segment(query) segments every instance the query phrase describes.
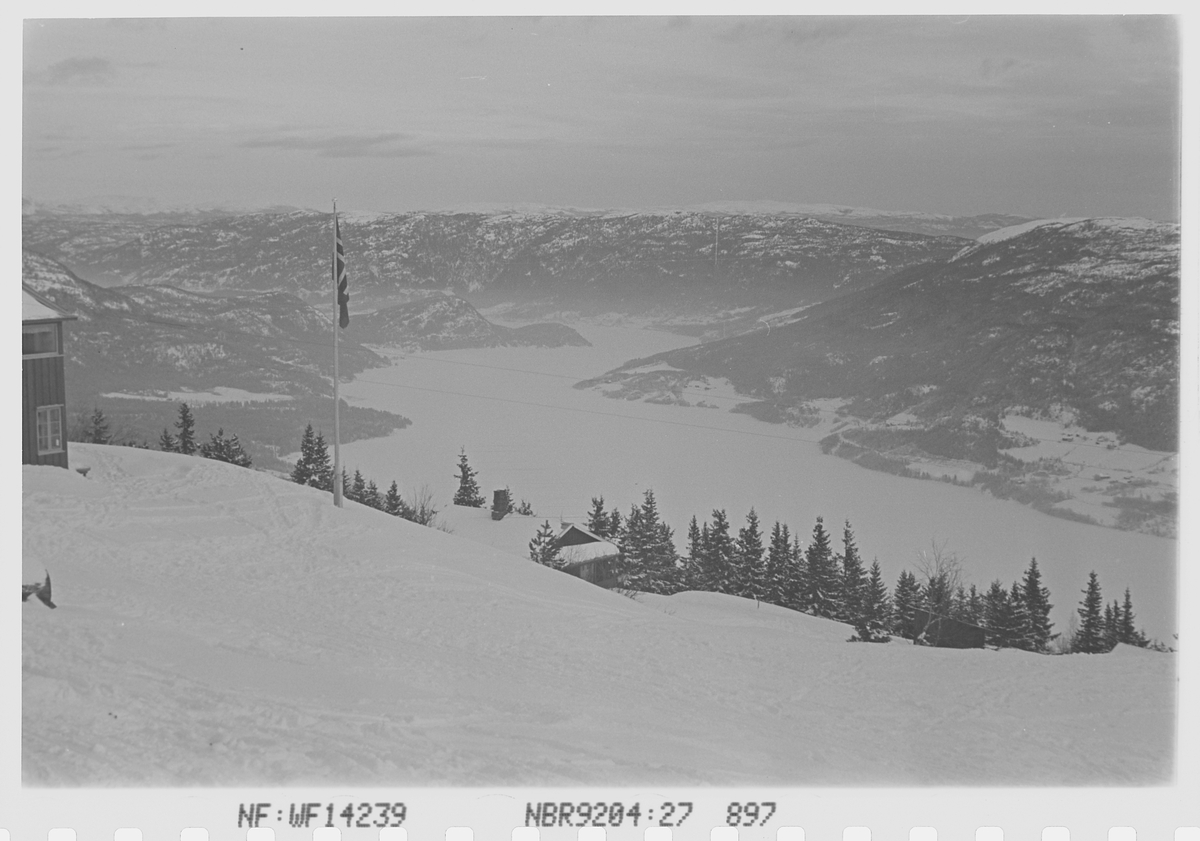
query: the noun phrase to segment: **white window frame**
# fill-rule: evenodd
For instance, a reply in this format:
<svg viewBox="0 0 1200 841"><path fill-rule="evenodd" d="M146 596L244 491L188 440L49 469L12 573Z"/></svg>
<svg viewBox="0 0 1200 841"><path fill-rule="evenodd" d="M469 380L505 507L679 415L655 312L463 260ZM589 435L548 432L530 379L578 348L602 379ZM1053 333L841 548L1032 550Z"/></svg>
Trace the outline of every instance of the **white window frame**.
<svg viewBox="0 0 1200 841"><path fill-rule="evenodd" d="M54 405L40 406L36 408L36 428L38 456L65 452L65 435L63 426L64 408L62 404ZM57 421L57 436L58 446L54 448L54 425ZM45 449L42 445L45 440ZM42 419L45 412L45 420Z"/></svg>
<svg viewBox="0 0 1200 841"><path fill-rule="evenodd" d="M27 354L23 353L23 358L27 359L34 358L45 358L62 356L61 338L58 323L48 323L46 324L39 324L23 325L22 336L29 334L50 333L54 339L54 350L49 352L43 352Z"/></svg>

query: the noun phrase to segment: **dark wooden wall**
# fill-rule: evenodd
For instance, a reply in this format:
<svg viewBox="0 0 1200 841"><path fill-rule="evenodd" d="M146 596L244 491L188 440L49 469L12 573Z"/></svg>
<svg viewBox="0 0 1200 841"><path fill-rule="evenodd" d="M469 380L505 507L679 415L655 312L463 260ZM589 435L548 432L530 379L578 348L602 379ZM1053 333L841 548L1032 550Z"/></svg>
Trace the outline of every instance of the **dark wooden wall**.
<svg viewBox="0 0 1200 841"><path fill-rule="evenodd" d="M66 433L67 419L65 403L65 368L63 356L52 356L23 359L23 432L22 459L24 464L45 464L68 468ZM62 405L63 452L39 455L37 443L36 411L39 406Z"/></svg>

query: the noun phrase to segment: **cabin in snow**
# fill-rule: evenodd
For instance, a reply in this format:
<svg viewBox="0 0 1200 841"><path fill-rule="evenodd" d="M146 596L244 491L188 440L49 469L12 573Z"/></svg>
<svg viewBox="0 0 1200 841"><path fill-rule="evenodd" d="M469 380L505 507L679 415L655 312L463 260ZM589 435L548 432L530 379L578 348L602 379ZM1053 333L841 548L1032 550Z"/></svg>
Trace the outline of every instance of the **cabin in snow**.
<svg viewBox="0 0 1200 841"><path fill-rule="evenodd" d="M23 419L22 463L69 467L65 432L66 410L64 343L63 322L76 318L58 310L22 283L22 327Z"/></svg>
<svg viewBox="0 0 1200 841"><path fill-rule="evenodd" d="M919 608L914 611L913 631L916 639L928 645L936 647L965 648L984 648L986 636L985 628Z"/></svg>
<svg viewBox="0 0 1200 841"><path fill-rule="evenodd" d="M616 545L569 521L517 514L502 513L505 500L497 494L491 509L452 505L440 511L439 516L453 531L456 536L472 540L526 560L530 560L530 543L545 523L550 522L555 531L554 542L564 563L564 572L607 589L618 586L617 563L619 549Z"/></svg>

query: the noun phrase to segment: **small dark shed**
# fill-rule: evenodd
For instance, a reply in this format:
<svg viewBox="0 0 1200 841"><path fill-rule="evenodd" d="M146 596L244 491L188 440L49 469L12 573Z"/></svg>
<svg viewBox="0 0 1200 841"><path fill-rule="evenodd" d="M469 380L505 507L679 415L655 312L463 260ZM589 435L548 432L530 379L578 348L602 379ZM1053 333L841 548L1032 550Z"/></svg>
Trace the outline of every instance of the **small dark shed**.
<svg viewBox="0 0 1200 841"><path fill-rule="evenodd" d="M23 420L22 463L69 467L65 432L66 412L64 341L63 321L76 319L56 309L53 305L22 283L22 328Z"/></svg>
<svg viewBox="0 0 1200 841"><path fill-rule="evenodd" d="M564 563L563 571L609 590L619 585L618 569L619 547L582 527L565 522L555 538L555 544L559 549L559 556Z"/></svg>
<svg viewBox="0 0 1200 841"><path fill-rule="evenodd" d="M914 637L919 641L935 647L968 648L984 648L986 634L984 628L923 609L915 609L914 614Z"/></svg>

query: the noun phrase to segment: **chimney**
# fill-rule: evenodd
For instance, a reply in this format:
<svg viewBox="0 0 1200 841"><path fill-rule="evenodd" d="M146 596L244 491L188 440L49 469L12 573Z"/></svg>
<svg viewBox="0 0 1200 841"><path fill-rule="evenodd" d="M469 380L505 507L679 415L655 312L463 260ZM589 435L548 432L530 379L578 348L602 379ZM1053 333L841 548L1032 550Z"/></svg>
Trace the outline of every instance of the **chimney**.
<svg viewBox="0 0 1200 841"><path fill-rule="evenodd" d="M493 497L493 503L491 511L492 520L501 520L508 511L509 501L508 488L494 490Z"/></svg>

